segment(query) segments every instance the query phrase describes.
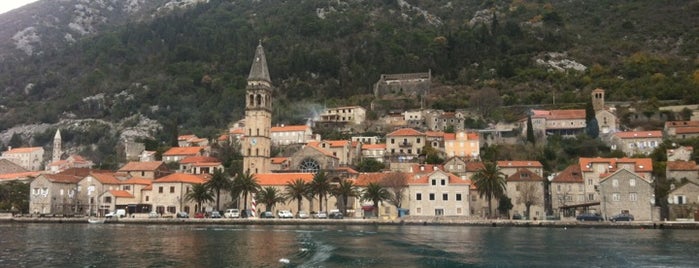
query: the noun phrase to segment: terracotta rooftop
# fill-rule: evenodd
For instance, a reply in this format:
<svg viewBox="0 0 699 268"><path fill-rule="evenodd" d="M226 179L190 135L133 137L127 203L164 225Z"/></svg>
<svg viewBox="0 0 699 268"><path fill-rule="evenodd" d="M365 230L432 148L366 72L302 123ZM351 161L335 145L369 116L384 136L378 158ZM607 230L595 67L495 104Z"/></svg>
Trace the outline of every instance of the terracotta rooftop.
<svg viewBox="0 0 699 268"><path fill-rule="evenodd" d="M43 149L42 147L24 147L20 148L13 148L9 150L4 152L4 154L14 154L29 153L37 151Z"/></svg>
<svg viewBox="0 0 699 268"><path fill-rule="evenodd" d="M699 133L699 127L683 127L681 128L677 128L675 131L676 134L694 134Z"/></svg>
<svg viewBox="0 0 699 268"><path fill-rule="evenodd" d="M243 135L244 133L244 129L240 128L235 128L237 129L231 129L229 132L229 134L236 134Z"/></svg>
<svg viewBox="0 0 699 268"><path fill-rule="evenodd" d="M634 138L632 139L641 138L662 138L662 132L660 131L629 131L625 132L618 132L614 134L615 136L624 139Z"/></svg>
<svg viewBox="0 0 699 268"><path fill-rule="evenodd" d="M21 179L25 179L34 178L40 175L42 171L26 171L24 172L12 173L8 173L0 174L0 181L7 181Z"/></svg>
<svg viewBox="0 0 699 268"><path fill-rule="evenodd" d="M437 137L441 138L445 136L444 135L445 133L441 131L426 131L425 134L428 137Z"/></svg>
<svg viewBox="0 0 699 268"><path fill-rule="evenodd" d="M497 166L501 168L522 167L528 167L526 168L534 167L541 168L544 166L538 161L532 160L534 161L497 161Z"/></svg>
<svg viewBox="0 0 699 268"><path fill-rule="evenodd" d="M291 125L289 126L280 126L272 127L271 130L272 133L277 132L290 132L305 131L311 128L306 125Z"/></svg>
<svg viewBox="0 0 699 268"><path fill-rule="evenodd" d="M199 138L195 135L191 134L189 135L182 135L178 136L178 141L186 141L191 139L195 139Z"/></svg>
<svg viewBox="0 0 699 268"><path fill-rule="evenodd" d="M384 143L380 144L362 144L362 149L367 150L379 150L386 149L386 144Z"/></svg>
<svg viewBox="0 0 699 268"><path fill-rule="evenodd" d="M413 185L421 185L428 184L430 176L436 173L442 173L447 174L448 178L449 184L466 185L470 185L470 188L474 189L475 185L473 185L470 179L463 179L451 173L439 170L435 170L427 174L414 176L408 180L408 184Z"/></svg>
<svg viewBox="0 0 699 268"><path fill-rule="evenodd" d="M283 186L290 182L291 182L297 179L302 179L307 183L313 180L314 174L310 173L259 173L254 175L257 181L260 186Z"/></svg>
<svg viewBox="0 0 699 268"><path fill-rule="evenodd" d="M287 160L289 158L287 157L271 157L270 159L272 164L281 164Z"/></svg>
<svg viewBox="0 0 699 268"><path fill-rule="evenodd" d="M39 176L43 176L50 181L56 183L62 183L75 184L79 182L82 178L81 176L65 175L61 175L60 173L58 174L44 174Z"/></svg>
<svg viewBox="0 0 699 268"><path fill-rule="evenodd" d="M672 171L695 171L699 170L699 168L696 163L695 161L668 161L667 160L666 165L667 170Z"/></svg>
<svg viewBox="0 0 699 268"><path fill-rule="evenodd" d="M425 134L414 129L410 128L401 128L403 129L399 129L388 134L385 136L424 136Z"/></svg>
<svg viewBox="0 0 699 268"><path fill-rule="evenodd" d="M129 179L121 182L121 184L131 184L136 185L134 184L143 185L151 185L153 181L153 180L145 178L138 178L134 177L134 178Z"/></svg>
<svg viewBox="0 0 699 268"><path fill-rule="evenodd" d="M653 169L652 164L652 160L649 158L603 158L599 157L595 158L584 158L580 157L579 160L579 165L582 172L590 172L594 171L591 168L593 163L604 163L612 167L608 171L612 172L617 169L617 164L628 163L633 163L635 166L635 172L652 172Z"/></svg>
<svg viewBox="0 0 699 268"><path fill-rule="evenodd" d="M180 164L201 163L220 163L219 159L215 158L216 157L202 156L190 156L185 158L180 161Z"/></svg>
<svg viewBox="0 0 699 268"><path fill-rule="evenodd" d="M161 161L152 161L148 162L130 162L125 165L121 168L120 167L119 171L154 171L161 167L164 163Z"/></svg>
<svg viewBox="0 0 699 268"><path fill-rule="evenodd" d="M121 184L122 182L115 177L113 173L104 173L92 172L90 175L103 184Z"/></svg>
<svg viewBox="0 0 699 268"><path fill-rule="evenodd" d="M585 119L586 114L584 109L571 109L569 110L531 110L535 113L531 118L545 118L548 120L552 120L575 119Z"/></svg>
<svg viewBox="0 0 699 268"><path fill-rule="evenodd" d="M56 174L60 175L64 175L75 176L81 177L81 178L86 176L93 172L108 172L110 171L100 170L93 170L89 168L70 168L65 170L58 173Z"/></svg>
<svg viewBox="0 0 699 268"><path fill-rule="evenodd" d="M117 198L134 198L134 196L130 193L126 191L122 190L109 190L110 194Z"/></svg>
<svg viewBox="0 0 699 268"><path fill-rule="evenodd" d="M371 173L360 173L355 181L355 185L361 187L365 187L370 183L379 183L382 179L388 175L392 174L390 173L375 172Z"/></svg>
<svg viewBox="0 0 699 268"><path fill-rule="evenodd" d="M665 127L668 128L674 127L680 129L678 128L691 127L699 127L699 121L668 121L665 123Z"/></svg>
<svg viewBox="0 0 699 268"><path fill-rule="evenodd" d="M507 181L543 181L543 178L537 174L526 168L518 168L516 172L507 178Z"/></svg>
<svg viewBox="0 0 699 268"><path fill-rule="evenodd" d="M194 147L175 147L171 148L165 152L164 151L163 156L168 156L187 155L196 155L200 153L204 148L205 147L196 146L192 146Z"/></svg>
<svg viewBox="0 0 699 268"><path fill-rule="evenodd" d="M584 182L580 168L580 166L576 164L572 164L562 171L560 172L554 177L552 182L559 183L582 183Z"/></svg>
<svg viewBox="0 0 699 268"><path fill-rule="evenodd" d="M180 182L184 183L199 184L204 183L208 180L200 176L190 174L180 173L174 173L155 180L154 179L153 183L159 183Z"/></svg>

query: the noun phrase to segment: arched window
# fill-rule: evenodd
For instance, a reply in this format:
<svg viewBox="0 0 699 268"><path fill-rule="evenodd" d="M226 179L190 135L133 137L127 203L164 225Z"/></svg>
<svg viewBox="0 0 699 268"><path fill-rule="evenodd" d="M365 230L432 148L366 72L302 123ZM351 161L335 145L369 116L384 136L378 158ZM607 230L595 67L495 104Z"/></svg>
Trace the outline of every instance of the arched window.
<svg viewBox="0 0 699 268"><path fill-rule="evenodd" d="M262 97L259 93L256 97L256 106L261 106L262 101Z"/></svg>
<svg viewBox="0 0 699 268"><path fill-rule="evenodd" d="M316 173L320 170L320 166L318 162L311 158L306 158L300 163L299 168L300 171L306 173Z"/></svg>
<svg viewBox="0 0 699 268"><path fill-rule="evenodd" d="M254 105L254 95L252 94L249 95L249 100L248 105L250 106Z"/></svg>

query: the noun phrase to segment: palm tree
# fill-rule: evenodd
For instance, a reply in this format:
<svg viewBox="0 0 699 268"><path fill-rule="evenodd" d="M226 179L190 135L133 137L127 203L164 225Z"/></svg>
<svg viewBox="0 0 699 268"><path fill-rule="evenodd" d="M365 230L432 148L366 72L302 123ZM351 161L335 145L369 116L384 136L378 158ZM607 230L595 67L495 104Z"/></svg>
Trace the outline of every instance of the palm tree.
<svg viewBox="0 0 699 268"><path fill-rule="evenodd" d="M249 193L255 193L261 188L255 176L248 171L244 173L239 175L234 179L231 192L238 194L243 194L244 198L243 201L244 205L243 212L244 210L243 217L247 217L247 199Z"/></svg>
<svg viewBox="0 0 699 268"><path fill-rule="evenodd" d="M324 171L322 170L315 174L311 183L311 187L315 193L319 196L319 211L323 211L323 200L325 197L327 202L327 194L331 189L331 185Z"/></svg>
<svg viewBox="0 0 699 268"><path fill-rule="evenodd" d="M348 201L349 197L355 197L359 195L357 188L354 184L354 181L347 179L340 181L338 185L332 189L333 195L337 196L337 199L341 201L341 207L343 215L347 215L347 209Z"/></svg>
<svg viewBox="0 0 699 268"><path fill-rule="evenodd" d="M495 162L484 162L484 166L477 171L472 177L474 185L476 186L480 197L484 197L488 199L488 217L492 212L492 206L491 201L493 197L499 198L505 194L506 184L505 174L500 171Z"/></svg>
<svg viewBox="0 0 699 268"><path fill-rule="evenodd" d="M304 197L307 193L309 188L307 183L303 179L299 178L295 180L287 182L286 187L285 185L286 191L285 195L288 200L297 200L297 217L300 210L301 212L301 204Z"/></svg>
<svg viewBox="0 0 699 268"><path fill-rule="evenodd" d="M216 192L216 210L219 211L219 206L220 196L221 190L230 189L232 183L228 176L224 173L222 169L215 169L211 179L204 184L208 190Z"/></svg>
<svg viewBox="0 0 699 268"><path fill-rule="evenodd" d="M382 187L379 183L371 182L367 186L361 196L362 201L373 201L373 208L375 216L378 217L378 203L391 198L391 193L387 189Z"/></svg>
<svg viewBox="0 0 699 268"><path fill-rule="evenodd" d="M185 199L189 201L193 201L197 202L199 210L200 211L202 211L202 203L205 202L210 202L214 201L214 198L212 194L207 188L204 184L193 184L191 191L189 192L185 195Z"/></svg>
<svg viewBox="0 0 699 268"><path fill-rule="evenodd" d="M284 203L287 199L274 187L269 186L262 189L257 193L256 200L260 203L264 203L267 211L272 211L275 205L279 203Z"/></svg>

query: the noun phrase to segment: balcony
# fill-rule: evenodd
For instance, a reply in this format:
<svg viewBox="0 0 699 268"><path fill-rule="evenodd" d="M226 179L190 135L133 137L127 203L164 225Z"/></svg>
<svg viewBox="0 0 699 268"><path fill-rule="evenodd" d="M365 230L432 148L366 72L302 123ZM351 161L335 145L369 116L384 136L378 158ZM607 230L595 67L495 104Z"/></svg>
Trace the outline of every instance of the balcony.
<svg viewBox="0 0 699 268"><path fill-rule="evenodd" d="M405 141L400 143L399 142L399 147L404 148L410 148L412 147L412 143L410 142Z"/></svg>

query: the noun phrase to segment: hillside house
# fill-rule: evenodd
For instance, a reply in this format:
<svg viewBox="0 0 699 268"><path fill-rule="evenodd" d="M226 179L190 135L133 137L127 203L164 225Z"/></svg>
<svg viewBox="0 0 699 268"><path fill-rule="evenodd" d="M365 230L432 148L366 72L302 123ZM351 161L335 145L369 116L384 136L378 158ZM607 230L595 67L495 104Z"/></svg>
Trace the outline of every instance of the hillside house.
<svg viewBox="0 0 699 268"><path fill-rule="evenodd" d="M162 161L153 161L149 162L129 162L118 170L118 172L125 173L130 177L145 178L153 180L159 178L168 174L172 173Z"/></svg>
<svg viewBox="0 0 699 268"><path fill-rule="evenodd" d="M690 160L693 153L693 147L689 146L679 146L678 148L672 149L668 149L666 152L667 157L667 161L686 161Z"/></svg>
<svg viewBox="0 0 699 268"><path fill-rule="evenodd" d="M692 138L699 137L699 121L667 121L665 123L664 130L665 134L668 138L677 139L687 139Z"/></svg>
<svg viewBox="0 0 699 268"><path fill-rule="evenodd" d="M696 162L692 160L693 161L666 161L666 179L673 179L679 182L686 180L699 184L699 167Z"/></svg>
<svg viewBox="0 0 699 268"><path fill-rule="evenodd" d="M171 148L163 153L162 158L163 162L169 163L170 162L178 162L187 157L198 156L208 156L208 152L206 147L195 146L193 147L175 147Z"/></svg>
<svg viewBox="0 0 699 268"><path fill-rule="evenodd" d="M663 136L661 131L629 131L625 132L618 132L613 134L611 140L611 150L620 150L626 154L624 155L631 156L637 154L641 154L648 155L657 147L662 143Z"/></svg>
<svg viewBox="0 0 699 268"><path fill-rule="evenodd" d="M41 147L29 147L15 148L9 147L7 151L2 152L0 159L5 159L9 160L18 165L30 171L37 171L42 170L44 159L44 149Z"/></svg>
<svg viewBox="0 0 699 268"><path fill-rule="evenodd" d="M271 140L273 145L305 144L306 143L313 140L313 136L311 127L304 125L290 125L288 126L282 125L280 126L275 126L271 128Z"/></svg>
<svg viewBox="0 0 699 268"><path fill-rule="evenodd" d="M409 162L418 157L418 155L422 153L422 149L425 145L426 141L426 134L409 128L404 128L392 132L386 135L386 152L391 159L391 162Z"/></svg>
<svg viewBox="0 0 699 268"><path fill-rule="evenodd" d="M578 110L532 110L531 115L532 125L535 137L539 138L543 138L549 135L560 135L566 137L570 137L584 133L586 126L586 121L585 110L580 109ZM521 135L526 137L527 129L527 118L524 118L519 121L522 131Z"/></svg>
<svg viewBox="0 0 699 268"><path fill-rule="evenodd" d="M635 220L646 221L651 220L651 217L653 208L650 200L654 197L654 188L650 179L639 176L638 174L626 168L621 168L612 173L601 178L599 187L602 217L607 218L622 213L629 213L635 216Z"/></svg>

